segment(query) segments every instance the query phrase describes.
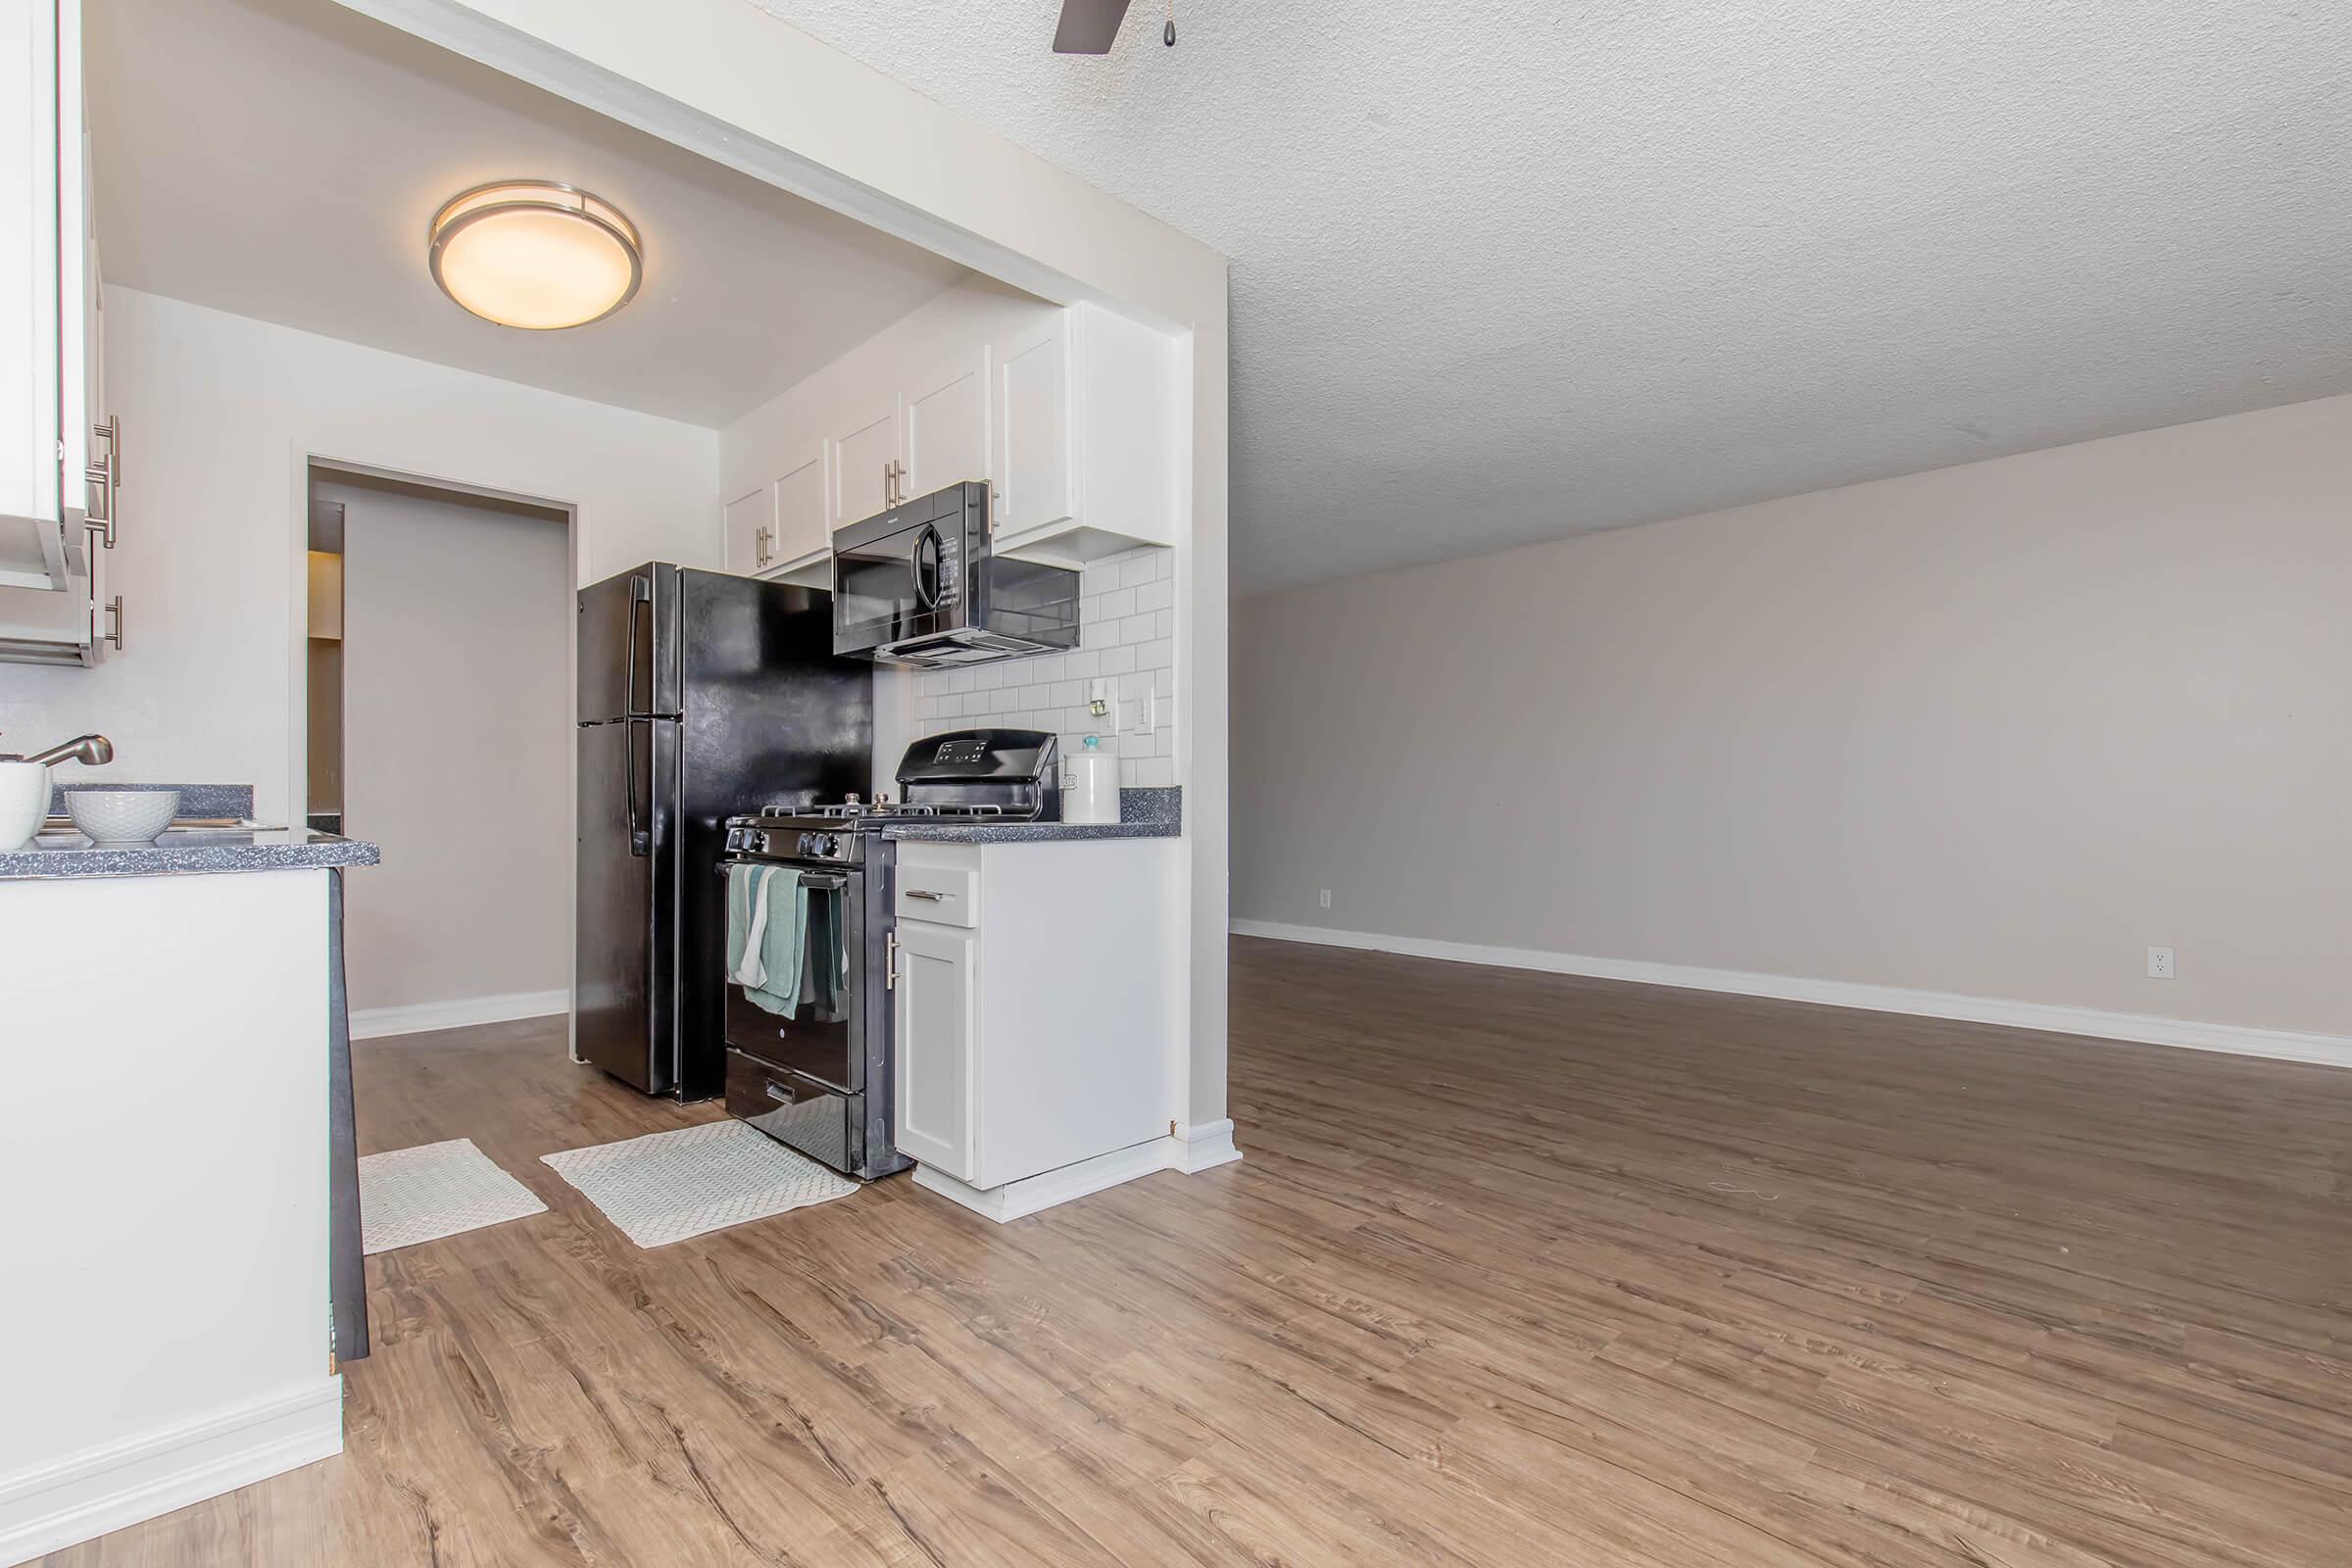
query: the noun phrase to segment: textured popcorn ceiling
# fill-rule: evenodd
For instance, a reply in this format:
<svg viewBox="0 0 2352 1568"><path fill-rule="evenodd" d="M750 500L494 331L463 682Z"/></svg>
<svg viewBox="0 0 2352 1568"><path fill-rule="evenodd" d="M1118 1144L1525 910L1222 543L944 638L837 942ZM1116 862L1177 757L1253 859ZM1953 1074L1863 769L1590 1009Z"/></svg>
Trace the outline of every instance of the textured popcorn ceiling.
<svg viewBox="0 0 2352 1568"><path fill-rule="evenodd" d="M1233 510L1236 594L1434 560L2352 389L2352 7L2335 0L1636 0L1318 3L1179 0L1180 47L1159 46L1160 9L1141 0L1109 59L1053 56L1054 0L750 0L1226 251L1233 259Z"/></svg>

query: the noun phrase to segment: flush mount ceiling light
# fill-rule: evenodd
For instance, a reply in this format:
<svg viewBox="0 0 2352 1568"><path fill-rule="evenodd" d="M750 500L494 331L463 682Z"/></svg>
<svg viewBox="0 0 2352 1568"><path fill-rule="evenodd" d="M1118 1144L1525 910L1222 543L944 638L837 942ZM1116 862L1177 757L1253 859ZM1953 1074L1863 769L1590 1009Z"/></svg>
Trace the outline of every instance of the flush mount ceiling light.
<svg viewBox="0 0 2352 1568"><path fill-rule="evenodd" d="M553 181L520 179L479 185L453 198L433 216L427 259L434 281L458 304L475 316L505 326L535 330L569 328L609 317L632 299L642 279L642 245L637 229L617 209L591 193Z"/></svg>

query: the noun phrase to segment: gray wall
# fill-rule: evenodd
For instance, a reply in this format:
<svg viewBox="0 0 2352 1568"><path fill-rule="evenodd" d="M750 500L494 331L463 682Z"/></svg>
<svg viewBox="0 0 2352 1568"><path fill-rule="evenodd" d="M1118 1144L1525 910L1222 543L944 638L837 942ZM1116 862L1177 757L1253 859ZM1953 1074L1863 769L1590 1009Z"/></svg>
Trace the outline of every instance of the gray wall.
<svg viewBox="0 0 2352 1568"><path fill-rule="evenodd" d="M563 990L570 981L573 721L568 662L572 600L567 527L562 518L429 493L336 479L315 483L315 494L346 504L346 832L381 844L383 862L346 878L349 983L354 1010Z"/></svg>
<svg viewBox="0 0 2352 1568"><path fill-rule="evenodd" d="M2341 1034L2352 1020L2352 398L2336 398L1250 600L1235 609L1233 907L1235 918ZM2145 977L2148 944L2178 949L2178 979Z"/></svg>

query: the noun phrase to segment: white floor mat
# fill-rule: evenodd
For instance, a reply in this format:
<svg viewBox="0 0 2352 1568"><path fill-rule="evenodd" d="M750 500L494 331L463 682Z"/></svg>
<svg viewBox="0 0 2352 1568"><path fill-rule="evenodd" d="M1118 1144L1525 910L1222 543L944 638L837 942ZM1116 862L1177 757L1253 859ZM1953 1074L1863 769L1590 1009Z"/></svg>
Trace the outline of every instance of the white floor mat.
<svg viewBox="0 0 2352 1568"><path fill-rule="evenodd" d="M546 1211L547 1206L516 1179L492 1162L468 1139L461 1139L364 1156L358 1159L364 1252L378 1253Z"/></svg>
<svg viewBox="0 0 2352 1568"><path fill-rule="evenodd" d="M744 1122L728 1120L542 1156L542 1160L581 1192L637 1246L648 1249L855 1193L859 1185L782 1146Z"/></svg>

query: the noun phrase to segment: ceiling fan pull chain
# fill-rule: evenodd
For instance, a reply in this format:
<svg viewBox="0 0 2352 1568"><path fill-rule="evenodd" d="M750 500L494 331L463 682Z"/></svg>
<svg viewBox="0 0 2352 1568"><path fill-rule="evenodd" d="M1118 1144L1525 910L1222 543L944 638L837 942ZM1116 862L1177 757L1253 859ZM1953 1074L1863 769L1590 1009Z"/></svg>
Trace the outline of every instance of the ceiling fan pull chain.
<svg viewBox="0 0 2352 1568"><path fill-rule="evenodd" d="M1176 42L1176 29L1174 18L1174 0L1168 0L1168 16L1163 34L1164 45L1172 48Z"/></svg>

